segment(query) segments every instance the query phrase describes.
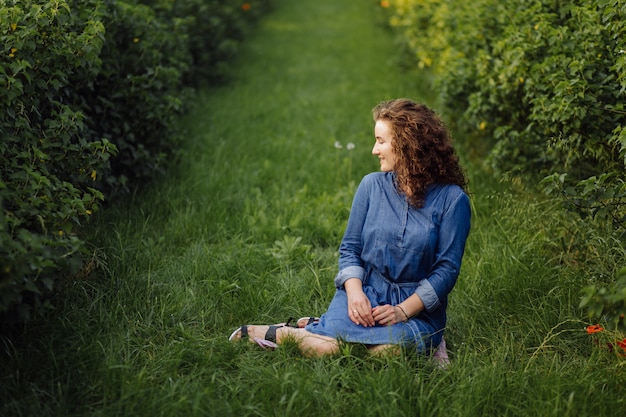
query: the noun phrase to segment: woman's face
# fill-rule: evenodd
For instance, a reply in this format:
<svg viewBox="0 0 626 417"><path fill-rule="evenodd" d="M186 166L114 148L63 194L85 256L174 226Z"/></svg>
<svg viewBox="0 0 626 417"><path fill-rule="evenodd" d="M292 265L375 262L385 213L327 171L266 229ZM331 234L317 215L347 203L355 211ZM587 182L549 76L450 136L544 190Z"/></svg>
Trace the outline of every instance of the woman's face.
<svg viewBox="0 0 626 417"><path fill-rule="evenodd" d="M393 171L395 164L395 156L392 147L392 141L393 139L391 130L388 122L383 120L377 120L375 126L375 137L376 141L371 153L379 158L381 171L386 172Z"/></svg>

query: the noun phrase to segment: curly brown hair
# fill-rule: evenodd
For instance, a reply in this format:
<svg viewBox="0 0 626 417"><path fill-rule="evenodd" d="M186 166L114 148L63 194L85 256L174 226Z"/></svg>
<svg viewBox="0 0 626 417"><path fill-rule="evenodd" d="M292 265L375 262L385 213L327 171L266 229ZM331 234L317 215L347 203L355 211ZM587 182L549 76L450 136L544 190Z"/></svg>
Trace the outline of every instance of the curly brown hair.
<svg viewBox="0 0 626 417"><path fill-rule="evenodd" d="M372 110L374 121L387 121L393 136L392 147L395 157L394 171L396 175L396 187L407 195L409 202L416 207L422 207L428 186L435 184L455 184L466 190L468 182L452 143L451 135L440 117L431 109L425 105L408 99L398 99L381 102Z"/></svg>

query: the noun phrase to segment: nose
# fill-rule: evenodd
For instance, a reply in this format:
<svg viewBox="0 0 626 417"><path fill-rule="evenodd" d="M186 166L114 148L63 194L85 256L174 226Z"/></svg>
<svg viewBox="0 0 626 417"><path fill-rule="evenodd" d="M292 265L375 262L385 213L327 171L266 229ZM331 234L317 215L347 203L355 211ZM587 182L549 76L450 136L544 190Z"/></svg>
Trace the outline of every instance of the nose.
<svg viewBox="0 0 626 417"><path fill-rule="evenodd" d="M379 154L378 145L378 144L376 141L372 149L372 154L375 155Z"/></svg>

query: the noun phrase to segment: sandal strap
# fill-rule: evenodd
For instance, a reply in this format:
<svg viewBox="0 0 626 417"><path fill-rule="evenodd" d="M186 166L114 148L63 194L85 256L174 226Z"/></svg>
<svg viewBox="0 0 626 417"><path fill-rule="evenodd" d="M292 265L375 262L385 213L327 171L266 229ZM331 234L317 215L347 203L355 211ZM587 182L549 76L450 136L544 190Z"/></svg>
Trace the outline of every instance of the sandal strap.
<svg viewBox="0 0 626 417"><path fill-rule="evenodd" d="M284 325L270 325L269 328L264 337L264 340L267 340L272 342L276 342L276 331L278 328L285 327Z"/></svg>
<svg viewBox="0 0 626 417"><path fill-rule="evenodd" d="M297 323L292 324L291 322L293 321L293 317L289 317L287 321L283 324L277 325L270 325L269 328L264 337L264 340L276 343L276 331L278 328L287 327L292 327L296 328L298 327Z"/></svg>
<svg viewBox="0 0 626 417"><path fill-rule="evenodd" d="M313 316L309 317L302 317L298 319L296 323L297 327L305 327L308 325L319 322L320 318L318 317Z"/></svg>
<svg viewBox="0 0 626 417"><path fill-rule="evenodd" d="M270 325L269 328L264 337L264 340L274 342L276 342L276 331L278 328L287 327L294 327L294 328L298 327L297 324L289 324L293 321L293 317L289 317L289 318L284 324L276 325Z"/></svg>
<svg viewBox="0 0 626 417"><path fill-rule="evenodd" d="M247 339L248 337L248 326L244 325L235 330L229 337L228 340L232 342L238 340Z"/></svg>

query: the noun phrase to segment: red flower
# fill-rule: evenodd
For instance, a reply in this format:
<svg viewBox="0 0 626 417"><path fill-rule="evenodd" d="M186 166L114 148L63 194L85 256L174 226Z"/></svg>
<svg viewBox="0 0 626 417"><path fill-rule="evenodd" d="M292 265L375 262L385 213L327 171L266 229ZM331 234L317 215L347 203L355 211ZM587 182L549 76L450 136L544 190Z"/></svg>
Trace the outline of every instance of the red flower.
<svg viewBox="0 0 626 417"><path fill-rule="evenodd" d="M622 349L626 351L626 338L625 338L622 340L617 342L617 345Z"/></svg>
<svg viewBox="0 0 626 417"><path fill-rule="evenodd" d="M241 7L243 11L249 11L251 7L252 6L248 3L243 3Z"/></svg>
<svg viewBox="0 0 626 417"><path fill-rule="evenodd" d="M588 334L592 334L596 333L601 332L605 329L598 324L595 325L591 325L586 327L586 331Z"/></svg>

